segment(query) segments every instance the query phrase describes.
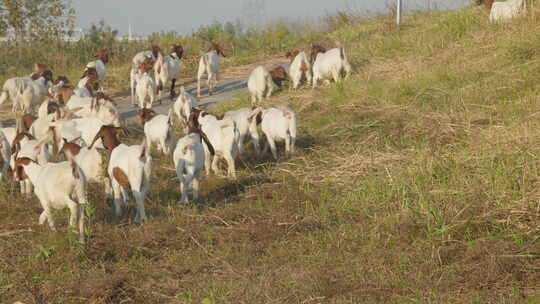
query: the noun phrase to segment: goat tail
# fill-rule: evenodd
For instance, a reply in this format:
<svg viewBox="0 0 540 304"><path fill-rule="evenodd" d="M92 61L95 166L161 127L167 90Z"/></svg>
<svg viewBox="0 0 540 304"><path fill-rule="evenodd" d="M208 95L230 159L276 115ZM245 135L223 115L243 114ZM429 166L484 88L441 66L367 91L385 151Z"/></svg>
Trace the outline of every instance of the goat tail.
<svg viewBox="0 0 540 304"><path fill-rule="evenodd" d="M308 69L308 64L305 57L302 57L301 62L300 71L304 73L308 72L309 68Z"/></svg>
<svg viewBox="0 0 540 304"><path fill-rule="evenodd" d="M167 124L172 127L173 121L173 116L174 112L172 108L170 110L169 108L168 117Z"/></svg>
<svg viewBox="0 0 540 304"><path fill-rule="evenodd" d="M152 158L149 154L146 158L146 161L143 168L144 177L142 183L143 184L141 189L144 189L145 193L147 191L150 185L150 180L152 168Z"/></svg>
<svg viewBox="0 0 540 304"><path fill-rule="evenodd" d="M72 153L68 150L66 150L65 153L67 159L70 164L71 168L72 177L74 178L75 182L75 192L80 205L85 205L88 203L87 198L87 191L86 187L87 185L87 181L85 176L81 168L76 162Z"/></svg>
<svg viewBox="0 0 540 304"><path fill-rule="evenodd" d="M184 179L184 173L183 175L186 165L186 163L184 159L182 158L180 158L177 163L176 168L177 178L179 179L179 183L182 184Z"/></svg>
<svg viewBox="0 0 540 304"><path fill-rule="evenodd" d="M263 109L262 107L254 107L253 109L252 107L252 112L250 114L248 118L249 120L253 120L255 118L260 114L262 113Z"/></svg>
<svg viewBox="0 0 540 304"><path fill-rule="evenodd" d="M339 48L340 52L340 56L342 60L346 60L346 56L345 52L344 47L340 46Z"/></svg>
<svg viewBox="0 0 540 304"><path fill-rule="evenodd" d="M85 209L88 205L87 192L87 181L82 169L78 166L70 152L66 150L66 158L67 156L72 169L72 175L75 181L74 189L79 205L78 219L79 231L79 238L81 243L85 242L84 230L85 214Z"/></svg>
<svg viewBox="0 0 540 304"><path fill-rule="evenodd" d="M293 114L288 120L288 128L289 134L291 137L292 138L296 138L297 134L297 124L295 115Z"/></svg>
<svg viewBox="0 0 540 304"><path fill-rule="evenodd" d="M296 137L296 131L297 127L296 122L296 116L293 110L291 110L288 106L282 105L278 105L274 107L282 111L284 118L287 119L288 123L289 135L290 133L291 137Z"/></svg>

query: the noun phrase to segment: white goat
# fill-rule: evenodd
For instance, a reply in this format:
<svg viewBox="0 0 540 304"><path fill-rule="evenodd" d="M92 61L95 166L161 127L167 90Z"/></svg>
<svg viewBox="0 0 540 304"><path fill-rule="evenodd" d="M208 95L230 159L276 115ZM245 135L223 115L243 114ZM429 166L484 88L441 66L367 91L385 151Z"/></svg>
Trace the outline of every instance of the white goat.
<svg viewBox="0 0 540 304"><path fill-rule="evenodd" d="M209 92L209 95L212 95L214 89L219 80L220 59L220 55L226 57L223 52L220 46L214 43L210 49L206 53L201 56L199 63L197 78L197 96L200 97L201 95L201 80L204 74L207 74L207 84Z"/></svg>
<svg viewBox="0 0 540 304"><path fill-rule="evenodd" d="M228 177L236 178L235 159L238 153L238 142L240 135L233 120L225 118L219 121L215 116L195 108L192 109L189 121L190 128L200 126L200 128L207 136L215 151L215 156L211 157L211 151L205 145L205 165L206 173L210 175L210 168L217 174L219 173L218 164L219 156L226 160L228 167ZM209 165L212 158L211 166Z"/></svg>
<svg viewBox="0 0 540 304"><path fill-rule="evenodd" d="M292 89L297 89L303 79L305 78L308 85L310 85L313 77L311 69L311 65L309 60L305 52L303 51L297 53L295 52L288 52L286 56L292 60L291 64L289 68L289 75L292 81Z"/></svg>
<svg viewBox="0 0 540 304"><path fill-rule="evenodd" d="M140 109L138 112L141 122L144 126L144 131L146 139L146 143L150 150L152 143L157 143L160 151L169 156L171 143L172 133L172 108L167 115L157 115L153 110L149 109Z"/></svg>
<svg viewBox="0 0 540 304"><path fill-rule="evenodd" d="M94 97L84 97L72 96L72 97L65 107L79 117L95 117L101 120L105 124L107 125L111 124L115 126L120 126L120 114L113 101L106 95L100 92Z"/></svg>
<svg viewBox="0 0 540 304"><path fill-rule="evenodd" d="M251 72L247 82L248 88L251 94L251 101L252 105L262 102L263 98L270 98L276 86L273 81L269 71L263 66L259 66Z"/></svg>
<svg viewBox="0 0 540 304"><path fill-rule="evenodd" d="M137 53L134 57L132 61L132 66L130 72L130 81L131 103L135 106L135 90L137 82L138 76L137 76L140 66L144 63L146 63L154 66L156 61L163 56L159 47L153 46L151 50L144 51Z"/></svg>
<svg viewBox="0 0 540 304"><path fill-rule="evenodd" d="M57 83L52 85L48 90L50 95L53 96L54 100L59 100L60 90L62 88L66 85L67 85L67 78L64 77L66 76L62 76L62 78L57 79Z"/></svg>
<svg viewBox="0 0 540 304"><path fill-rule="evenodd" d="M94 75L86 75L81 78L76 86L73 91L74 96L83 97L92 97L93 95L93 91L97 88L95 87L99 85L98 80Z"/></svg>
<svg viewBox="0 0 540 304"><path fill-rule="evenodd" d="M28 132L30 134L34 137L39 140L43 140L47 139L47 144L53 144L54 140L54 137L50 137L51 132L55 132L57 130L51 129L54 119L52 115L49 115L45 117L38 117L32 124Z"/></svg>
<svg viewBox="0 0 540 304"><path fill-rule="evenodd" d="M57 145L61 147L63 138L69 141L73 141L76 139L80 139L82 146L88 146L99 131L105 125L99 118L93 117L83 117L85 118L65 119L66 118L58 119L53 122L49 122L48 126L49 128L54 127L54 135ZM102 141L98 140L95 144L95 147L100 148L104 148ZM119 127L115 127L117 130L124 130Z"/></svg>
<svg viewBox="0 0 540 304"><path fill-rule="evenodd" d="M103 126L95 137L89 148L92 149L93 145L98 139L111 144L107 148L111 150L110 160L108 166L108 174L111 179L114 197L115 212L117 216L121 216L121 202L127 203L128 199L128 190L131 190L136 202L137 208L137 213L135 217L135 222L139 223L143 222L146 218L144 203L145 197L149 187L150 181L152 160L145 140L139 145L128 146L119 142L116 136L116 128L109 126Z"/></svg>
<svg viewBox="0 0 540 304"><path fill-rule="evenodd" d="M102 49L97 52L95 56L99 58L94 61L89 62L86 66L87 69L93 68L96 70L99 81L103 83L105 81L106 77L106 64L108 63L109 59L109 54L108 50L104 49Z"/></svg>
<svg viewBox="0 0 540 304"><path fill-rule="evenodd" d="M139 105L140 109L148 108L152 108L155 99L156 85L154 80L149 74L150 69L151 71L152 66L148 64L142 64L136 76L137 81L136 88L136 93L138 97ZM146 106L149 104L146 102L147 96L150 100L149 106Z"/></svg>
<svg viewBox="0 0 540 304"><path fill-rule="evenodd" d="M52 215L52 209L60 209L69 208L70 212L69 224L72 228L78 221L80 242L84 242L84 210L87 203L86 180L82 171L74 160L58 163L39 164L34 160L40 153L41 148L44 144L40 144L34 148L32 157L25 157L19 156L15 163L17 178L23 178L22 170L34 186L34 192L40 201L43 211L38 219L41 226L46 220L51 229L55 231L54 221ZM78 202L73 201L71 197L74 193L77 198Z"/></svg>
<svg viewBox="0 0 540 304"><path fill-rule="evenodd" d="M32 136L27 133L18 133L12 144L12 154L10 160L10 166L15 172L16 164L16 159L23 157L30 158L34 161L37 161L41 165L48 163L50 157L47 145L41 144L45 142L45 140L41 142L37 140ZM21 194L30 195L32 191L32 182L25 174L23 169L19 169L22 170L14 175L16 181L19 181ZM39 153L35 154L35 150L39 148Z"/></svg>
<svg viewBox="0 0 540 304"><path fill-rule="evenodd" d="M64 137L63 140L63 144L60 150L59 149L59 154L63 153L67 159L73 158L79 166L83 172L86 178L87 182L92 183L98 183L102 182L104 176L102 168L103 158L102 156L96 148L90 149L87 147L83 147L75 142L79 141L76 139L68 142ZM108 180L105 184L105 187L110 186Z"/></svg>
<svg viewBox="0 0 540 304"><path fill-rule="evenodd" d="M193 195L193 199L197 200L199 191L199 179L200 173L204 167L205 161L205 149L203 146L202 141L203 139L212 157L215 153L213 147L206 136L201 130L197 129L182 138L178 140L173 156L174 165L176 169L176 173L180 183L181 198L179 203L188 203L188 191L192 189Z"/></svg>
<svg viewBox="0 0 540 304"><path fill-rule="evenodd" d="M48 88L52 81L52 74L50 71L46 71L42 76L34 75L33 78L27 77L18 77L7 79L2 88L2 93L0 96L0 105L9 99L12 101L12 112L16 112L19 107L23 113L29 113L31 110L31 105L34 103L41 103L48 94Z"/></svg>
<svg viewBox="0 0 540 304"><path fill-rule="evenodd" d="M47 97L41 104L38 108L38 118L45 118L52 117L49 119L54 119L57 115L62 114L63 110L57 103L52 101Z"/></svg>
<svg viewBox="0 0 540 304"><path fill-rule="evenodd" d="M238 147L238 151L241 156L243 153L243 147L246 136L249 134L253 142L254 148L257 154L261 153L260 152L259 135L257 129L257 119L252 119L252 114L253 110L249 108L242 108L240 109L226 112L224 115L225 118L228 118L234 121L239 132Z"/></svg>
<svg viewBox="0 0 540 304"><path fill-rule="evenodd" d="M323 53L318 53L316 57L315 61L313 65L313 76L312 85L314 89L320 80L325 80L332 79L336 82L340 82L343 73L347 79L352 70L351 66L348 61L343 48L341 47L329 50Z"/></svg>
<svg viewBox="0 0 540 304"><path fill-rule="evenodd" d="M181 69L181 59L183 52L183 48L179 45L174 45L171 50L171 54L167 56L159 56L154 66L157 89L159 95L160 105L162 100L162 94L164 87L170 80L171 84L170 92L171 98L173 98L176 79Z"/></svg>
<svg viewBox="0 0 540 304"><path fill-rule="evenodd" d="M266 137L267 141L263 150L263 154L267 152L269 145L273 156L277 160L277 153L275 141L285 140L285 151L288 156L292 155L294 152L297 130L295 112L286 106L280 105L267 109L257 108L252 113L252 119L261 121L261 128Z"/></svg>
<svg viewBox="0 0 540 304"><path fill-rule="evenodd" d="M190 94L185 90L184 86L181 86L179 95L177 99L173 105L173 110L176 115L178 119L185 127L185 132L187 132L187 122L191 112L191 108L197 107L199 101L195 97Z"/></svg>
<svg viewBox="0 0 540 304"><path fill-rule="evenodd" d="M491 8L489 20L492 22L508 20L513 18L525 12L527 8L525 0L508 0L504 2L494 2Z"/></svg>

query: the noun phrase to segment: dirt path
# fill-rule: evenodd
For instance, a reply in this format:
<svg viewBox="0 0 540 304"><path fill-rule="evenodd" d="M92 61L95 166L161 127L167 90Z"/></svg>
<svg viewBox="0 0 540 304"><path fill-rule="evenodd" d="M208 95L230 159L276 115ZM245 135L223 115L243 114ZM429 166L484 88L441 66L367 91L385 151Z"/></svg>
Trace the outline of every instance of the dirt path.
<svg viewBox="0 0 540 304"><path fill-rule="evenodd" d="M201 92L202 96L199 100L202 106L219 103L227 101L247 91L247 79L251 71L257 66L262 65L269 68L279 64L286 65L288 62L278 59L272 59L270 60L262 61L247 65L242 66L232 67L222 72L221 78L212 96L209 96L206 84L206 79L203 79L201 86ZM111 94L116 103L123 119L130 121L136 118L138 107L132 106L129 89L128 89ZM176 87L178 88L183 85L190 94L196 97L197 91L197 81L193 78L187 78L183 79L178 79ZM168 93L164 97L161 106L158 102L154 103L153 108L157 113L163 114L167 114L174 101L170 100Z"/></svg>
<svg viewBox="0 0 540 304"><path fill-rule="evenodd" d="M269 68L279 64L287 64L286 61L279 59L271 59L247 65L228 68L222 72L221 78L217 86L213 95L209 97L206 85L206 79L203 79L201 91L202 96L200 100L201 105L207 105L224 102L247 91L247 79L251 71L260 64ZM111 90L106 93L111 95L117 104L122 118L129 122L136 118L138 108L132 105L131 101L129 87L122 90ZM11 112L11 102L3 105L0 110L0 117L3 126L13 126L15 123L14 116ZM182 84L190 94L196 96L196 90L197 82L195 78L178 79L176 87L179 88ZM170 108L173 103L168 96L168 89L165 94L161 106L158 102L154 103L153 109L160 114L167 114ZM37 111L37 105L34 106Z"/></svg>

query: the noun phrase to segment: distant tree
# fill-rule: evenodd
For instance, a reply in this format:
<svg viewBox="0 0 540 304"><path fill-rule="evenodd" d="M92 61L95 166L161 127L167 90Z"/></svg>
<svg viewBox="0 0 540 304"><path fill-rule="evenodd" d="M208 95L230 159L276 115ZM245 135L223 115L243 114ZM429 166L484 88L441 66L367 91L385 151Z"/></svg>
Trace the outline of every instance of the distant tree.
<svg viewBox="0 0 540 304"><path fill-rule="evenodd" d="M104 41L110 40L114 40L118 35L118 30L112 28L111 26L107 25L105 21L102 19L96 24L92 23L86 35L87 39L91 42L99 44Z"/></svg>
<svg viewBox="0 0 540 304"><path fill-rule="evenodd" d="M87 45L89 45L92 51L103 48L107 48L111 49L115 40L118 35L119 31L113 28L109 25L102 19L96 24L93 22L85 35L84 40Z"/></svg>
<svg viewBox="0 0 540 304"><path fill-rule="evenodd" d="M23 37L26 38L39 38L55 36L59 36L71 33L74 25L75 17L75 13L66 0L0 0L0 36L13 35L17 38Z"/></svg>
<svg viewBox="0 0 540 304"><path fill-rule="evenodd" d="M224 31L228 33L232 36L234 37L236 34L236 29L235 24L230 21L229 21L225 23L224 27Z"/></svg>

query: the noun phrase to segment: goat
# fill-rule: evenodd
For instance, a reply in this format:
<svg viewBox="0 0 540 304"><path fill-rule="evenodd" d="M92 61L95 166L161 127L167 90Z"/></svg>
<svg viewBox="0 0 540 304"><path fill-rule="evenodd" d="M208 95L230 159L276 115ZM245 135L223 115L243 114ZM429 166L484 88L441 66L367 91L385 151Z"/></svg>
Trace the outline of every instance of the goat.
<svg viewBox="0 0 540 304"><path fill-rule="evenodd" d="M215 150L215 154L212 158L209 148L205 146L205 165L206 173L210 175L210 167L217 175L219 172L218 165L218 156L224 158L228 165L228 177L236 178L235 159L238 152L237 146L238 148L239 133L233 120L227 119L218 120L217 117L206 112L193 108L188 121L188 128L199 128L207 135L210 142ZM211 167L210 166L210 160L212 159Z"/></svg>
<svg viewBox="0 0 540 304"><path fill-rule="evenodd" d="M99 80L99 76L95 68L87 68L78 83L76 88L73 90L73 94L80 97L94 97L94 91L98 91L100 89Z"/></svg>
<svg viewBox="0 0 540 304"><path fill-rule="evenodd" d="M152 46L152 50L144 51L140 52L135 55L132 61L132 66L130 72L130 83L131 101L132 105L135 105L135 90L138 76L137 76L140 66L144 63L154 66L156 62L159 58L163 56L161 49L157 46Z"/></svg>
<svg viewBox="0 0 540 304"><path fill-rule="evenodd" d="M162 57L162 52L160 48L157 46L153 46L152 45L151 50L142 51L138 53L133 57L132 62L132 69L133 69L137 70L142 63L144 63L147 58L151 59L155 62L161 55Z"/></svg>
<svg viewBox="0 0 540 304"><path fill-rule="evenodd" d="M47 98L41 104L38 109L38 118L47 118L51 114L58 115L58 113L62 114L63 110L59 104ZM26 114L22 117L27 117L31 116L30 114Z"/></svg>
<svg viewBox="0 0 540 304"><path fill-rule="evenodd" d="M266 137L267 141L263 150L262 154L266 154L269 145L273 156L277 161L277 152L275 142L277 140L284 140L286 153L289 156L294 153L297 132L296 117L294 111L286 106L280 105L268 109L256 108L251 115L252 122L254 120L261 124L261 128Z"/></svg>
<svg viewBox="0 0 540 304"><path fill-rule="evenodd" d="M20 120L21 122L20 127L21 125L21 130L19 131L25 132L29 132L30 129L32 125L38 118L38 117L31 114L25 114L21 116Z"/></svg>
<svg viewBox="0 0 540 304"><path fill-rule="evenodd" d="M270 72L266 68L262 66L257 66L251 73L248 79L247 85L249 90L251 94L251 100L252 106L263 101L263 97L268 98L272 95L273 92L276 87L276 84ZM286 73L282 67L278 67L275 72L276 80L280 82L280 79L284 79L286 77Z"/></svg>
<svg viewBox="0 0 540 304"><path fill-rule="evenodd" d="M44 140L49 144L49 148L53 150L58 146L54 145L57 144L57 133L55 128L51 125L55 119L53 115L47 115L44 117L38 117L31 125L28 131L33 137L39 140Z"/></svg>
<svg viewBox="0 0 540 304"><path fill-rule="evenodd" d="M40 74L34 74L30 77L17 77L9 79L4 83L0 97L0 105L9 99L12 101L12 112L16 112L18 107L20 107L23 113L30 113L32 103L40 103L45 99L48 94L48 88L52 81L52 73L49 69Z"/></svg>
<svg viewBox="0 0 540 304"><path fill-rule="evenodd" d="M131 190L136 202L137 208L137 212L135 219L135 223L142 223L146 218L144 203L145 197L149 187L150 181L152 160L146 143L146 139L143 140L142 144L129 146L121 143L117 138L118 129L111 126L102 126L89 147L90 150L99 138L106 144L106 148L111 152L108 167L108 174L111 180L114 197L115 212L117 216L121 216L121 206L122 200L127 203L128 197L128 190Z"/></svg>
<svg viewBox="0 0 540 304"><path fill-rule="evenodd" d="M260 155L259 135L257 129L257 119L260 119L260 115L254 120L251 119L252 112L253 110L249 108L242 108L240 109L226 112L223 117L233 120L235 123L239 133L238 146L238 151L241 156L243 153L243 147L246 136L249 134L252 140L256 153Z"/></svg>
<svg viewBox="0 0 540 304"><path fill-rule="evenodd" d="M103 157L96 148L91 149L87 147L83 147L76 143L79 139L78 138L68 142L64 137L63 140L63 145L57 154L64 154L67 159L73 159L81 169L85 176L88 183L103 183L105 188L105 192L108 197L111 195L110 181L104 174L102 166L103 162Z"/></svg>
<svg viewBox="0 0 540 304"><path fill-rule="evenodd" d="M142 124L143 124L146 142L150 150L152 143L156 142L158 143L158 147L164 154L169 155L170 151L170 143L172 134L172 108L167 115L157 115L153 110L149 109L139 109L138 113Z"/></svg>
<svg viewBox="0 0 540 304"><path fill-rule="evenodd" d="M173 156L174 165L176 169L176 173L180 183L181 198L179 203L187 203L188 199L188 193L189 189L193 189L193 199L197 200L199 191L199 179L200 173L204 167L205 161L205 150L202 143L203 140L211 156L214 156L215 150L204 132L198 128L192 127L184 137L178 140Z"/></svg>
<svg viewBox="0 0 540 304"><path fill-rule="evenodd" d="M184 86L181 86L179 95L178 95L177 99L173 105L173 110L177 117L180 122L184 124L186 133L187 131L187 125L188 119L190 115L190 110L198 105L198 101L195 97L190 94L185 90Z"/></svg>
<svg viewBox="0 0 540 304"><path fill-rule="evenodd" d="M52 209L60 209L69 208L70 212L69 224L72 228L78 221L80 242L84 242L84 209L87 204L86 179L82 171L73 159L65 162L41 164L34 160L40 153L43 143L39 143L33 150L32 157L28 157L18 156L15 162L15 173L18 179L26 177L31 181L34 186L34 192L38 198L43 209L39 219L40 226L47 221L51 229L55 230L54 220L52 216ZM72 193L77 197L78 202L71 200Z"/></svg>
<svg viewBox="0 0 540 304"><path fill-rule="evenodd" d="M86 67L86 70L93 68L96 70L98 78L100 82L104 82L106 78L106 65L109 61L109 51L106 49L102 49L97 52L95 56L97 59L94 61L89 62Z"/></svg>
<svg viewBox="0 0 540 304"><path fill-rule="evenodd" d="M352 70L351 66L348 61L343 48L339 47L330 50L324 53L317 53L315 61L313 65L313 74L312 87L315 88L320 80L326 80L331 77L335 82L339 82L343 74L345 74L345 78L348 78Z"/></svg>
<svg viewBox="0 0 540 304"><path fill-rule="evenodd" d="M525 0L508 0L504 2L494 2L491 7L490 15L489 20L492 22L503 21L511 19L525 12L527 8Z"/></svg>
<svg viewBox="0 0 540 304"><path fill-rule="evenodd" d="M81 98L76 96L72 97L66 107L69 110L81 117L96 117L102 121L105 125L112 124L118 127L120 126L120 114L113 100L108 95L98 92L95 97L85 97Z"/></svg>
<svg viewBox="0 0 540 304"><path fill-rule="evenodd" d="M56 100L62 105L65 105L74 93L74 89L73 87L69 85L69 80L67 77L63 76L58 76L57 80L55 81L53 86L49 89L49 92L53 97Z"/></svg>
<svg viewBox="0 0 540 304"><path fill-rule="evenodd" d="M136 93L138 97L139 105L140 109L147 108L146 98L149 97L150 103L148 108L152 108L153 103L155 99L155 95L156 87L155 81L150 77L149 72L152 68L152 65L145 63L143 63L139 68L137 76Z"/></svg>
<svg viewBox="0 0 540 304"><path fill-rule="evenodd" d="M310 64L313 65L315 61L318 54L320 53L324 53L328 50L326 48L320 45L316 44L312 44L310 52Z"/></svg>
<svg viewBox="0 0 540 304"><path fill-rule="evenodd" d="M183 53L183 49L181 45L174 45L171 50L171 54L167 56L160 56L157 60L154 66L156 80L160 103L161 105L162 96L162 92L166 84L171 81L170 95L172 100L174 97L174 89L177 75L180 73L181 65L181 61Z"/></svg>
<svg viewBox="0 0 540 304"><path fill-rule="evenodd" d="M313 77L311 69L311 64L307 57L306 53L303 50L302 52L298 51L290 51L292 52L287 52L286 57L291 60L291 64L289 68L289 74L293 84L292 88L296 90L304 78L309 86L310 85Z"/></svg>
<svg viewBox="0 0 540 304"><path fill-rule="evenodd" d="M36 74L41 75L47 70L51 70L51 68L49 65L40 63L35 63L34 65L32 74Z"/></svg>
<svg viewBox="0 0 540 304"><path fill-rule="evenodd" d="M55 127L57 138L64 138L70 141L80 138L84 145L89 145L105 124L99 119L95 117L85 117L83 118L79 118L67 120L65 119L61 119L51 123L51 126ZM99 140L93 145L98 148L107 148L107 144ZM125 132L125 128L110 126L119 131Z"/></svg>
<svg viewBox="0 0 540 304"><path fill-rule="evenodd" d="M475 0L475 4L478 5L482 5L482 4L484 5L486 9L491 10L494 0Z"/></svg>
<svg viewBox="0 0 540 304"><path fill-rule="evenodd" d="M202 55L200 59L199 64L197 79L197 96L201 98L201 80L203 75L207 73L207 84L209 92L209 95L212 95L214 89L219 79L220 60L220 56L226 57L221 47L216 43L212 43L212 45L205 54Z"/></svg>
<svg viewBox="0 0 540 304"><path fill-rule="evenodd" d="M42 144L31 135L27 133L18 133L11 144L12 154L10 160L10 165L12 169L16 171L16 159L23 157L30 158L42 165L48 163L49 159L49 151L46 145ZM15 180L19 182L21 194L26 195L30 195L33 187L33 183L26 175L23 168L20 168L18 174L15 174ZM35 154L36 148L39 148L39 153Z"/></svg>

